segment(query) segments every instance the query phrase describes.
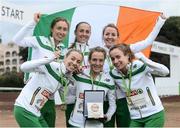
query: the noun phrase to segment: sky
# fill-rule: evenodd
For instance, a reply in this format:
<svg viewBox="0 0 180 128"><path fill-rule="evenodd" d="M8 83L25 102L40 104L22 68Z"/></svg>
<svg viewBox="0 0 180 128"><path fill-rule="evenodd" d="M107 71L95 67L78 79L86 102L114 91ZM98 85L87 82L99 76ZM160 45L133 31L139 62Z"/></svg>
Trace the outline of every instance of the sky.
<svg viewBox="0 0 180 128"><path fill-rule="evenodd" d="M59 6L63 5L64 3L65 7L68 3L70 6L75 5L79 5L93 3L97 3L115 5L122 5L136 7L147 9L156 10L161 10L165 12L169 15L179 15L180 17L180 11L179 6L180 0L2 0L0 1L5 1L11 3L13 3L19 5L40 6L38 7L41 8L47 7L47 5L52 5L52 7L48 7L48 8L55 9ZM44 10L43 8L42 10Z"/></svg>
<svg viewBox="0 0 180 128"><path fill-rule="evenodd" d="M101 4L127 6L143 9L147 10L164 12L166 16L180 16L180 8L179 6L180 0L0 0L1 10L2 12L2 7L5 3L6 6L9 5L15 6L16 8L24 10L27 12L24 16L24 21L21 23L11 22L14 21L10 19L9 21L2 21L0 18L0 26L1 26L0 30L0 34L4 44L9 41L10 41L13 36L22 26L22 24L24 24L33 18L33 13L38 12L49 14L62 10L82 5L93 4Z"/></svg>

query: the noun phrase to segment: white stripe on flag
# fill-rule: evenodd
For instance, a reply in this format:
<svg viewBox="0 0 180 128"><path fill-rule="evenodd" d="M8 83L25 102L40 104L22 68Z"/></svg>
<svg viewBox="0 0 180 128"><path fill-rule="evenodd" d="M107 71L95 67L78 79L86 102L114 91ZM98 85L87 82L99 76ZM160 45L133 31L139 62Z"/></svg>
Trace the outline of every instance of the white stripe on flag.
<svg viewBox="0 0 180 128"><path fill-rule="evenodd" d="M88 22L91 26L92 33L90 39L88 43L89 43L90 47L93 46L93 47L101 45L101 46L103 45L102 40L102 31L104 27L105 26L110 23L114 23L116 25L118 19L119 11L119 6L115 6L99 5L89 5L87 6L81 6L76 8L72 19L70 30L69 45L73 42L74 42L75 37L74 34L75 27L78 23L83 21Z"/></svg>

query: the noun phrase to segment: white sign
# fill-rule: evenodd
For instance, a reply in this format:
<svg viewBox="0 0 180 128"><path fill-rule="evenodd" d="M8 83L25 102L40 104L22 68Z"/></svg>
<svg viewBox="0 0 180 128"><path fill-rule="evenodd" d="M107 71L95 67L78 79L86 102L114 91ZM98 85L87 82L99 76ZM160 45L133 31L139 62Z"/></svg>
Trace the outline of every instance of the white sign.
<svg viewBox="0 0 180 128"><path fill-rule="evenodd" d="M28 7L18 6L13 4L5 3L0 3L0 12L1 10L0 21L2 21L12 23L18 24L22 25L26 23L30 20L32 20L33 14L35 12L28 11L29 9Z"/></svg>

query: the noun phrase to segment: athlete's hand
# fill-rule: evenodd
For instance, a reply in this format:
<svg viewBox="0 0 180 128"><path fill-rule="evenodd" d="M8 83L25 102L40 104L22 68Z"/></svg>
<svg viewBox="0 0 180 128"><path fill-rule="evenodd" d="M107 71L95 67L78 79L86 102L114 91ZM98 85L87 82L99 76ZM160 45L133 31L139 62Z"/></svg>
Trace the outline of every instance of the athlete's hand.
<svg viewBox="0 0 180 128"><path fill-rule="evenodd" d="M61 54L60 50L54 52L55 59L61 58L60 57L60 52Z"/></svg>
<svg viewBox="0 0 180 128"><path fill-rule="evenodd" d="M105 123L107 121L107 117L108 116L104 115L104 118L99 118L99 121L103 123Z"/></svg>
<svg viewBox="0 0 180 128"><path fill-rule="evenodd" d="M162 19L166 20L167 19L167 15L166 17L164 13L161 13L160 16Z"/></svg>
<svg viewBox="0 0 180 128"><path fill-rule="evenodd" d="M34 16L34 20L37 24L39 22L41 15L41 13L35 13Z"/></svg>
<svg viewBox="0 0 180 128"><path fill-rule="evenodd" d="M83 67L81 65L80 67L76 67L74 71L75 74L79 74L82 73L83 69Z"/></svg>

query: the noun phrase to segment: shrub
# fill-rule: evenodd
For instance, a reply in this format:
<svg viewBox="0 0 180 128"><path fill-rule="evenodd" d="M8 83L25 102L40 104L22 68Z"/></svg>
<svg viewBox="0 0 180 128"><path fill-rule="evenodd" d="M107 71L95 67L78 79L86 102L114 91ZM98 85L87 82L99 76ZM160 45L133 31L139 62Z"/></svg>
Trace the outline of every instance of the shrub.
<svg viewBox="0 0 180 128"><path fill-rule="evenodd" d="M4 74L0 76L0 87L23 87L24 86L23 81L23 73L11 72L6 72L8 73L4 73Z"/></svg>

